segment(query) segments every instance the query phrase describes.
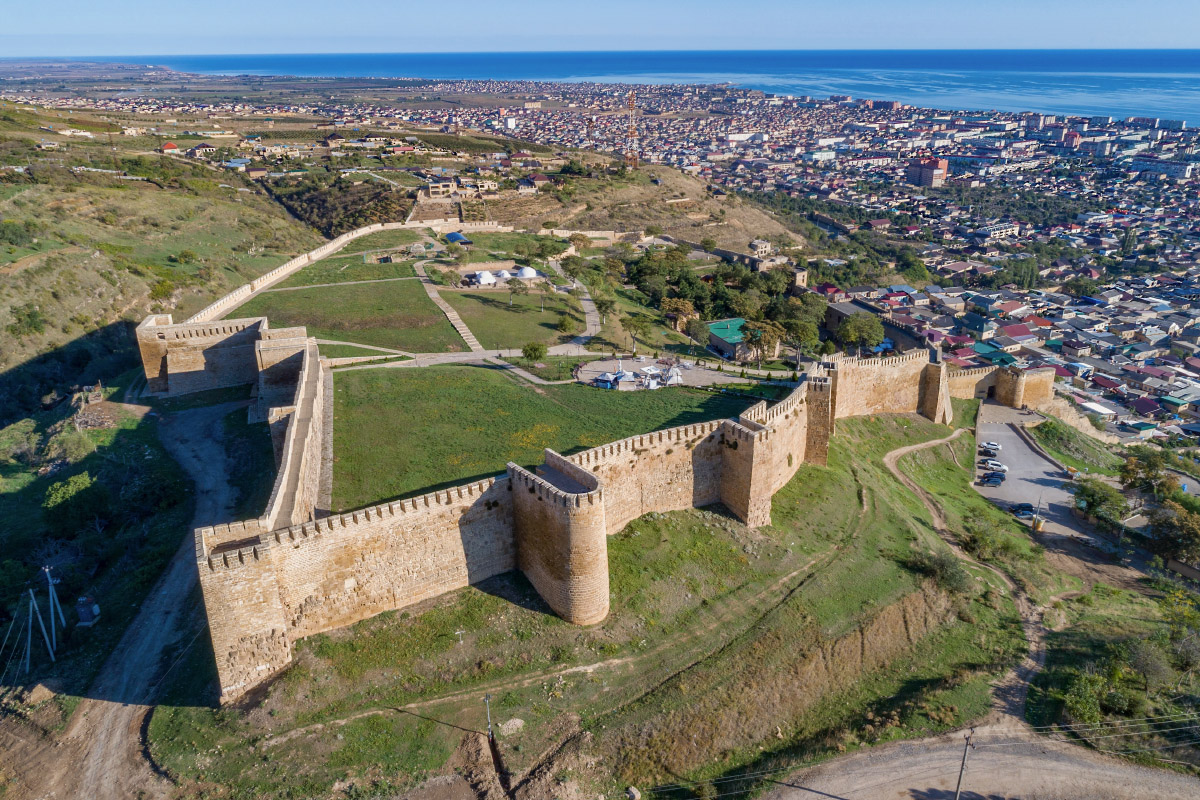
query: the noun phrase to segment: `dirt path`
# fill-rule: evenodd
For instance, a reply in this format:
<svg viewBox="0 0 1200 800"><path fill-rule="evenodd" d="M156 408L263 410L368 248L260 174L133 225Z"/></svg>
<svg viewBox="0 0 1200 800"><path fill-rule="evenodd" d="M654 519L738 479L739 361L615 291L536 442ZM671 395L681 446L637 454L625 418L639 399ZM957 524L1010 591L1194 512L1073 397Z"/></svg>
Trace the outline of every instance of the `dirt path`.
<svg viewBox="0 0 1200 800"><path fill-rule="evenodd" d="M1139 796L1171 800L1200 797L1200 781L1188 776L1142 767L1038 734L1023 720L1029 683L1045 662L1045 629L1042 619L1044 609L1036 606L1006 575L965 555L950 536L943 511L931 495L897 467L899 460L908 453L949 443L967 431L960 429L949 437L891 451L883 461L892 474L919 497L930 513L936 529L960 558L995 572L1012 591L1029 647L1021 663L1003 677L995 686L993 712L975 731L976 748L972 752L963 786L968 798L1044 797L1101 800ZM939 736L870 748L776 781L776 787L765 796L771 800L806 800L813 797L840 798L921 798L932 800L953 797L963 752L963 730ZM1071 574L1088 574L1091 568L1077 564Z"/></svg>
<svg viewBox="0 0 1200 800"><path fill-rule="evenodd" d="M57 744L44 742L14 759L23 797L88 798L92 800L122 800L133 797L166 797L171 784L153 772L143 753L141 730L162 676L164 651L177 640L191 611L187 601L197 580L192 537L185 533L181 545L77 709ZM225 479L226 454L222 444L223 418L245 402L234 402L177 413L163 420L160 432L164 446L194 480L196 502L193 528L226 519L233 506L233 491Z"/></svg>

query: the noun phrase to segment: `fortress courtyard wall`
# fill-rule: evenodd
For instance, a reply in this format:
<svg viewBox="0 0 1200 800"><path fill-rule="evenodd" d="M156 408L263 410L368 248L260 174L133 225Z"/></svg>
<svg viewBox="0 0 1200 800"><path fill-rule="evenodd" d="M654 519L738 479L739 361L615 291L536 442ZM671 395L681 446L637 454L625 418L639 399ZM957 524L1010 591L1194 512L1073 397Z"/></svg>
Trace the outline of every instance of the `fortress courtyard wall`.
<svg viewBox="0 0 1200 800"><path fill-rule="evenodd" d="M150 318L137 330L148 381L164 383L169 394L184 386L258 382L259 410L282 431L280 466L271 499L261 518L196 530L197 563L225 703L289 664L295 640L445 594L519 567L555 612L577 624L593 624L607 617L610 600L606 538L645 514L723 503L751 527L770 523L772 498L803 463L824 464L837 418L878 413L922 413L938 422L949 421L949 397L993 391L1000 402L1019 405L1048 402L1053 396L1054 370L987 370L950 373L925 352L884 359L834 358L812 370L807 381L779 403L753 405L735 420L714 420L631 437L564 457L550 450L536 473L510 462L507 475L320 519L314 518L323 441L324 381L331 380L304 329L269 330L265 319L172 324L169 315Z"/></svg>
<svg viewBox="0 0 1200 800"><path fill-rule="evenodd" d="M683 426L632 437L577 453L564 459L594 477L602 485L607 535L618 533L631 521L652 511L671 511L708 505L720 501L721 468L721 429L723 422L719 420Z"/></svg>

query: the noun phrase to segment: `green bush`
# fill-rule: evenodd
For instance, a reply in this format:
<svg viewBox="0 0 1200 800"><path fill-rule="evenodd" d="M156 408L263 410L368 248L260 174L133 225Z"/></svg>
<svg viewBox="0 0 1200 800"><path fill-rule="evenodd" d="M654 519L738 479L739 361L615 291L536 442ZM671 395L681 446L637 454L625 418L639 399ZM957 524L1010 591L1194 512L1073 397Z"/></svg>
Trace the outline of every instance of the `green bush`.
<svg viewBox="0 0 1200 800"><path fill-rule="evenodd" d="M109 497L107 489L95 480L85 471L51 485L47 490L43 504L43 511L48 525L63 532L74 532L98 518L103 519L107 517L109 510Z"/></svg>
<svg viewBox="0 0 1200 800"><path fill-rule="evenodd" d="M910 569L932 578L941 588L954 593L966 593L971 588L971 577L952 553L945 551L932 552L924 551L913 554L908 560L906 566Z"/></svg>

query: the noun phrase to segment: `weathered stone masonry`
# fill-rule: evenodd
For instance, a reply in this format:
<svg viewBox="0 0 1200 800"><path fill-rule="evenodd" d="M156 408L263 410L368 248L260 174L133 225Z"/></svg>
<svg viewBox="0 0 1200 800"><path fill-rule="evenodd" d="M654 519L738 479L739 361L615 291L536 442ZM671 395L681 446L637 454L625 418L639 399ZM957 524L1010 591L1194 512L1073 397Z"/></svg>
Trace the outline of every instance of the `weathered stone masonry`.
<svg viewBox="0 0 1200 800"><path fill-rule="evenodd" d="M255 414L272 422L279 434L280 467L269 505L258 519L198 529L195 533L197 565L220 679L222 702L233 701L287 665L296 640L443 594L519 568L556 613L575 624L594 624L606 618L610 605L607 538L647 512L686 509L721 502L750 526L770 524L772 495L805 463L824 465L837 419L875 413L919 413L938 422L950 421L950 398L994 394L1001 402L1035 404L1052 397L1053 371L974 371L958 377L922 352L886 359L831 358L810 372L809 379L778 404L757 403L738 417L648 433L566 456L548 450L536 473L510 462L506 475L321 519L314 518L323 430L320 421L328 373L321 369L315 344L302 329L271 330L265 319L175 325L160 315L139 325L138 338L151 389L170 394L239 383L257 384Z"/></svg>

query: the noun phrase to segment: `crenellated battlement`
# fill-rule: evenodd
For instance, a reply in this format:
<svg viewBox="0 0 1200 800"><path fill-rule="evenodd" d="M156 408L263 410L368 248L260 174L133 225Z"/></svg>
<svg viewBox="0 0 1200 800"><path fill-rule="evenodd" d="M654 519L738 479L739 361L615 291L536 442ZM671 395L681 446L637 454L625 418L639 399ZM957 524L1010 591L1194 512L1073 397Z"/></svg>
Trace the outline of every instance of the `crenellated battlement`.
<svg viewBox="0 0 1200 800"><path fill-rule="evenodd" d="M716 420L708 422L692 424L631 437L576 453L565 458L573 463L583 466L591 466L622 455L635 454L652 446L667 443L685 444L698 438L708 436L720 428L724 421Z"/></svg>
<svg viewBox="0 0 1200 800"><path fill-rule="evenodd" d="M996 372L999 368L995 366L985 366L983 367L976 367L961 369L952 367L949 372L949 378L971 377L984 376Z"/></svg>
<svg viewBox="0 0 1200 800"><path fill-rule="evenodd" d="M514 492L525 491L536 496L541 500L565 507L580 507L584 505L603 504L603 490L599 488L583 493L568 492L555 486L549 481L510 461L507 468Z"/></svg>
<svg viewBox="0 0 1200 800"><path fill-rule="evenodd" d="M837 418L861 414L918 412L941 422L949 415L949 386L959 377L962 389L995 383L1000 402L1030 405L1052 390L1054 371L1028 372L982 368L953 373L922 351L881 359L834 356L813 367L805 380L778 403L756 402L735 419L711 420L633 436L565 456L548 449L537 471L509 462L505 474L320 518L316 515L316 496L326 430L322 422L329 372L321 367L316 345L302 328L270 329L265 318L173 323L169 315L154 315L137 329L148 380L168 393L257 381L260 412L284 427L281 465L263 516L194 531L197 563L225 702L234 700L289 662L294 640L418 602L519 568L555 612L582 626L603 621L610 605L606 539L645 513L699 507L721 502L750 527L771 524L772 496L805 464L825 465ZM290 262L259 280L274 281L289 270ZM339 237L313 253L331 252L345 242Z"/></svg>

